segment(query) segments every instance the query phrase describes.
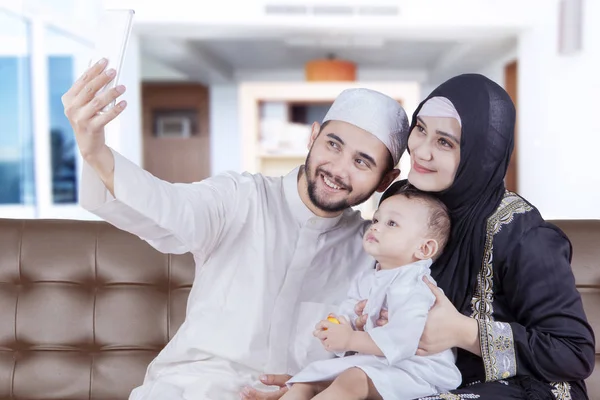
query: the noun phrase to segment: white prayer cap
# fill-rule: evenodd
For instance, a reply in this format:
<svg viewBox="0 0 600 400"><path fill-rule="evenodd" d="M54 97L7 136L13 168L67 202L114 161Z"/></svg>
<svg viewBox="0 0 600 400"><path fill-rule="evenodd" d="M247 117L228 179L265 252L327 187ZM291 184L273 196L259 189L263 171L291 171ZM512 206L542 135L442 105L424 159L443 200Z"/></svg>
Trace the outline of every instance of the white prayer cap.
<svg viewBox="0 0 600 400"><path fill-rule="evenodd" d="M451 101L447 98L438 96L439 97L433 97L426 101L421 108L417 116L434 117L446 117L455 118L458 122L462 129L462 122L460 116Z"/></svg>
<svg viewBox="0 0 600 400"><path fill-rule="evenodd" d="M409 126L407 117L404 110L397 101L388 96L373 90L362 88L344 90L335 100L322 122L333 120L342 121L356 126L374 135L387 147L391 154L394 166L397 165L407 145L408 132Z"/></svg>

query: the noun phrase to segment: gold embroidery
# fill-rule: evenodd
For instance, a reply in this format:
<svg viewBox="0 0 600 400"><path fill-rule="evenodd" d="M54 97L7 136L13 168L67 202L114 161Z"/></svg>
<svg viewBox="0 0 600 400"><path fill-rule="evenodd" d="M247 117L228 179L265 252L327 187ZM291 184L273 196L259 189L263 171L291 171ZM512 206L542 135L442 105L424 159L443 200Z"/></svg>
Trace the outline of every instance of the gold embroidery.
<svg viewBox="0 0 600 400"><path fill-rule="evenodd" d="M516 363L511 325L498 323L494 324L493 309L494 294L493 287L494 272L493 267L493 240L496 234L500 232L503 226L512 222L515 215L530 212L533 208L520 197L514 193L506 191L504 196L497 210L488 218L486 226L486 234L482 266L477 278L477 287L471 302L472 308L471 317L478 320L481 346L486 375L486 381L492 381L516 375ZM499 365L503 365L502 372L498 369Z"/></svg>
<svg viewBox="0 0 600 400"><path fill-rule="evenodd" d="M459 396L455 394L447 393L443 394L445 393L439 395L440 398L446 400L460 400L460 396Z"/></svg>
<svg viewBox="0 0 600 400"><path fill-rule="evenodd" d="M496 351L505 351L509 350L512 346L513 345L512 340L508 337L501 335L494 340L494 347Z"/></svg>
<svg viewBox="0 0 600 400"><path fill-rule="evenodd" d="M552 392L554 396L557 400L572 400L571 393L571 387L569 383L565 382L555 382L551 383L552 388L553 386Z"/></svg>
<svg viewBox="0 0 600 400"><path fill-rule="evenodd" d="M479 399L481 395L473 394L459 394L445 393L441 393L441 394L419 398L418 400L456 400L475 399Z"/></svg>
<svg viewBox="0 0 600 400"><path fill-rule="evenodd" d="M479 320L480 341L482 357L486 373L486 381L495 381L501 379L506 379L516 375L516 361L514 343L512 328L509 323L487 320Z"/></svg>
<svg viewBox="0 0 600 400"><path fill-rule="evenodd" d="M496 234L499 233L503 225L509 224L517 214L523 214L533 209L520 197L514 193L506 191L504 197L496 211L488 219L486 227L486 237L484 249L483 264L477 278L478 282L477 288L474 296L472 300L472 317L481 320L493 320L493 239Z"/></svg>

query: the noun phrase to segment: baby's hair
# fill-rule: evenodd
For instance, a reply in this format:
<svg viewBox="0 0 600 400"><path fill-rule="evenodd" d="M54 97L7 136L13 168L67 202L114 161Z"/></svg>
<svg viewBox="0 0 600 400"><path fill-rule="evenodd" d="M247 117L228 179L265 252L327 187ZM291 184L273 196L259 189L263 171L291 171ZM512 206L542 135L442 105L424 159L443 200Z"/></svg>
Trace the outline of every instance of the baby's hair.
<svg viewBox="0 0 600 400"><path fill-rule="evenodd" d="M429 208L430 212L429 211L428 229L437 241L439 247L437 252L433 258L436 259L443 251L449 239L451 228L451 221L448 209L444 203L433 195L429 193L418 190L414 186L407 184L401 188L391 196L402 195L409 199L416 199L426 204Z"/></svg>

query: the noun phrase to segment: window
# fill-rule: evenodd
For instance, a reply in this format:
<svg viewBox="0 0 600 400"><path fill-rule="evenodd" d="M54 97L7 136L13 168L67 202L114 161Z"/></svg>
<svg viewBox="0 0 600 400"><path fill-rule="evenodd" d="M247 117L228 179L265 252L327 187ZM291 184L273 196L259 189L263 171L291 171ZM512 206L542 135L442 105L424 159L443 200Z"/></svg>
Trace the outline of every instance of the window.
<svg viewBox="0 0 600 400"><path fill-rule="evenodd" d="M102 4L97 0L90 0L91 4L69 0L61 0L57 3L34 0L23 7L8 4L0 7L0 218L45 218L98 219L78 206L78 184L81 160L70 124L65 116L61 97L88 66L92 46L89 35L91 23L81 22L92 20L97 6ZM71 9L69 4L87 4ZM86 17L82 20L77 20L76 16ZM45 6L36 7L39 2Z"/></svg>
<svg viewBox="0 0 600 400"><path fill-rule="evenodd" d="M0 205L33 205L35 201L35 191L33 153L33 136L30 67L30 32L29 25L22 19L15 15L0 10L0 166Z"/></svg>
<svg viewBox="0 0 600 400"><path fill-rule="evenodd" d="M73 131L68 120L65 115L61 98L63 94L67 92L77 78L78 73L87 67L89 54L87 47L76 39L67 34L49 27L46 34L46 43L48 78L48 89L50 149L50 163L52 186L52 203L57 204L70 204L77 203L77 149Z"/></svg>

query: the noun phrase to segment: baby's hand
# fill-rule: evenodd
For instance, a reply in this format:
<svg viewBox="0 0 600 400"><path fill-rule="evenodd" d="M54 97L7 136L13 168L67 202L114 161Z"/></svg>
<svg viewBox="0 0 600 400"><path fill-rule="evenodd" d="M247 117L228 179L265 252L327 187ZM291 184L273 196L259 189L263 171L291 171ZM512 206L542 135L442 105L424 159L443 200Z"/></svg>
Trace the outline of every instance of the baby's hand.
<svg viewBox="0 0 600 400"><path fill-rule="evenodd" d="M342 316L338 317L329 315L328 319L320 321L315 327L314 336L320 339L325 349L331 352L345 352L349 350L351 338L354 332L351 325L347 319ZM339 323L330 321L332 317L336 319Z"/></svg>

